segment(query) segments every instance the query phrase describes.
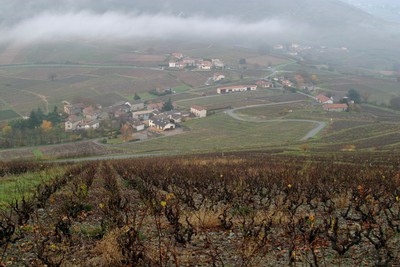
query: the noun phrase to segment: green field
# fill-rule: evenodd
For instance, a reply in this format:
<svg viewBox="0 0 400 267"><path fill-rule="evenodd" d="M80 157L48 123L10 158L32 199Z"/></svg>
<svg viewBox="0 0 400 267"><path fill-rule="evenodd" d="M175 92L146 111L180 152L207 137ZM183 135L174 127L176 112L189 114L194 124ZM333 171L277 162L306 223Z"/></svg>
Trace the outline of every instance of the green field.
<svg viewBox="0 0 400 267"><path fill-rule="evenodd" d="M187 122L183 125L191 130L175 136L155 139L147 142L126 145L132 152L141 153L160 152L173 153L177 152L182 153L212 152L257 149L265 149L275 147L286 146L290 144L296 143L309 131L315 126L311 123L287 123L283 122L259 123L254 123L238 121L224 114L216 114L216 115L201 119L196 119Z"/></svg>
<svg viewBox="0 0 400 267"><path fill-rule="evenodd" d="M11 202L17 199L19 200L23 197L30 197L32 194L35 187L41 184L49 181L59 176L63 175L65 171L65 167L54 167L42 171L34 172L28 172L23 174L17 175L12 175L0 177L0 209L4 208Z"/></svg>
<svg viewBox="0 0 400 267"><path fill-rule="evenodd" d="M236 106L240 106L248 104L258 104L263 103L257 100L259 98L264 99L262 98L267 98L273 96L283 94L279 91L265 90L260 90L258 91L246 92L229 94L221 95L215 95L203 97L198 97L195 99L178 101L178 105L188 108L193 105L199 105L213 108L217 107Z"/></svg>

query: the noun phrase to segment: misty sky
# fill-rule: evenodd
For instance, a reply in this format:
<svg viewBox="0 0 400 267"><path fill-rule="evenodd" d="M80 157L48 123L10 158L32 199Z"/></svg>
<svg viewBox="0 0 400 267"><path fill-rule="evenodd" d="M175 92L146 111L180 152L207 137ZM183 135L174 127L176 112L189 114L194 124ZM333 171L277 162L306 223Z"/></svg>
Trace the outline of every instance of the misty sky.
<svg viewBox="0 0 400 267"><path fill-rule="evenodd" d="M139 0L135 1L121 0L112 1L107 0L2 0L2 7L0 11L0 43L29 43L68 40L75 38L105 41L117 39L154 38L170 39L181 38L199 40L231 38L241 37L246 39L250 38L265 39L289 34L294 35L306 30L307 26L297 24L295 30L295 24L285 19L267 16L263 19L245 22L242 20L221 14L221 16L206 16L201 14L190 16L169 8L168 0L160 1L165 6L159 7L157 11L151 10L151 4L145 1Z"/></svg>
<svg viewBox="0 0 400 267"><path fill-rule="evenodd" d="M0 43L28 43L80 40L109 41L144 39L203 41L235 40L251 42L260 41L283 40L289 42L298 40L329 39L342 43L343 38L334 36L343 32L360 21L364 24L363 20L369 22L371 18L358 13L358 21L354 21L349 13L357 11L344 9L333 0L207 0L200 1L186 0L45 0L2 0L2 5L0 12ZM345 15L341 11L348 12L343 18L349 19L351 23L342 25L331 33L320 27L328 27L339 26L342 22L342 18L335 13L330 12L330 8L339 6L338 13ZM353 37L353 32L359 33L358 29L348 34Z"/></svg>

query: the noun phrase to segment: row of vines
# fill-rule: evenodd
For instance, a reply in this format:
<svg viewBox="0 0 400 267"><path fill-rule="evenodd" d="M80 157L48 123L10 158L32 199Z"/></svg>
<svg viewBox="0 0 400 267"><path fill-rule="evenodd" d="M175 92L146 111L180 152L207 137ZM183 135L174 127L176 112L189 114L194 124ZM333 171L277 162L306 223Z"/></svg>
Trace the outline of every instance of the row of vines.
<svg viewBox="0 0 400 267"><path fill-rule="evenodd" d="M107 161L65 166L65 174L39 186L33 196L12 202L9 209L2 211L0 221L0 262L6 266L241 266L390 266L400 262L400 159L394 155L384 159L370 155L310 158L275 156L249 153L240 155L153 158Z"/></svg>

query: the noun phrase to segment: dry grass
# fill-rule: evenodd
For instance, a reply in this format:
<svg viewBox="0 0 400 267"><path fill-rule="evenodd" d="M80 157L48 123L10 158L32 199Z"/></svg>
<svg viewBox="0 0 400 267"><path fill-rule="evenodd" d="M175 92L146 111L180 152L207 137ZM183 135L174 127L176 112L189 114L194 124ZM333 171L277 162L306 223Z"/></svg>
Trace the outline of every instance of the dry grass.
<svg viewBox="0 0 400 267"><path fill-rule="evenodd" d="M188 220L193 226L196 230L216 229L220 227L221 225L220 219L218 217L220 216L218 215L222 213L222 210L216 211L212 211L208 209L204 208L200 209L200 210L188 213L187 216Z"/></svg>
<svg viewBox="0 0 400 267"><path fill-rule="evenodd" d="M122 229L115 229L106 234L102 240L98 242L92 252L97 256L91 259L88 264L90 266L97 266L101 267L112 266L121 266L124 258L118 243L118 238L121 234Z"/></svg>

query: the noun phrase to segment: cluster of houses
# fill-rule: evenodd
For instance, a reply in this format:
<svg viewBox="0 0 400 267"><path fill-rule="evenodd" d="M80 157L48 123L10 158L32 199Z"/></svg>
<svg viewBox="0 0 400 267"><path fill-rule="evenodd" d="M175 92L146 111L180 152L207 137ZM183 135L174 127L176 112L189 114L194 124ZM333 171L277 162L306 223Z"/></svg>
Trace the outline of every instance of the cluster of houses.
<svg viewBox="0 0 400 267"><path fill-rule="evenodd" d="M179 69L190 68L197 68L201 70L222 69L224 68L224 63L219 59L213 59L209 60L198 58L194 58L186 56L185 56L181 53L172 53L170 57L169 66L171 68Z"/></svg>
<svg viewBox="0 0 400 267"><path fill-rule="evenodd" d="M68 116L64 124L66 132L70 132L82 130L97 129L101 127L101 121L112 119L118 122L118 128L123 124L130 126L133 132L139 132L148 128L155 131L164 131L174 129L184 120L195 117L203 118L207 116L207 109L200 106L195 106L191 107L190 111L173 110L162 112L164 102L148 104L146 105L144 101L139 100L134 102L122 101L118 102L111 106L103 108L102 106L97 104L87 105L80 103L72 104L64 101L64 111Z"/></svg>
<svg viewBox="0 0 400 267"><path fill-rule="evenodd" d="M340 112L345 111L348 109L348 105L344 103L334 103L334 101L332 97L328 97L322 94L320 94L315 97L315 98L317 102L322 104L323 109L327 111L331 111Z"/></svg>
<svg viewBox="0 0 400 267"><path fill-rule="evenodd" d="M82 103L78 103L72 104L64 100L64 111L68 116L64 124L65 128L65 131L70 131L83 130L96 129L100 128L100 122L104 120L112 118L121 121L129 121L131 112L144 109L145 106L143 101L138 100L133 102L124 101L120 101L111 106L103 108L100 104L94 104L86 105Z"/></svg>

